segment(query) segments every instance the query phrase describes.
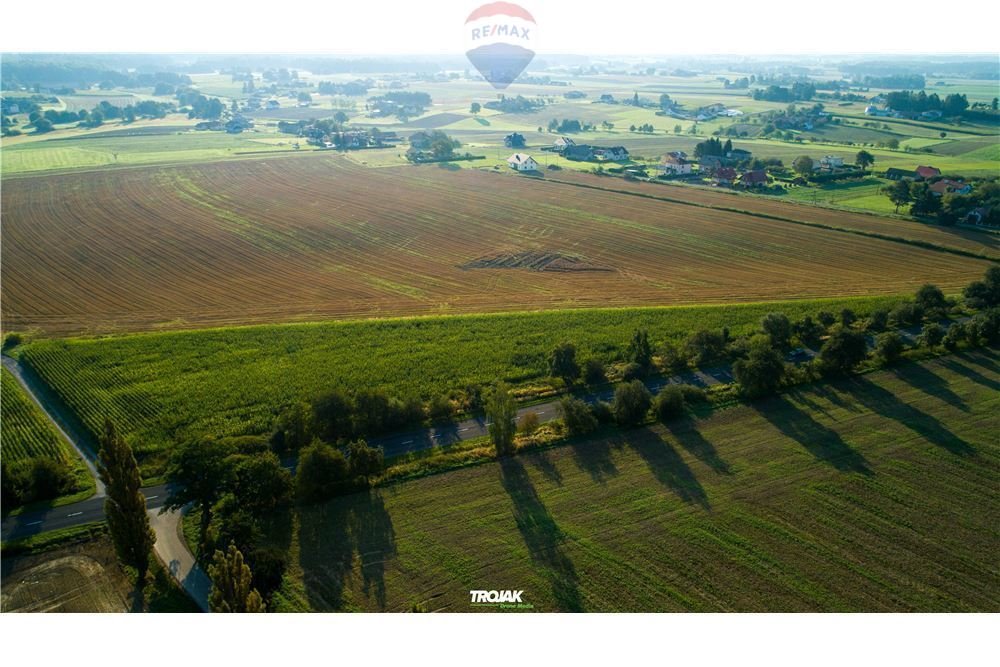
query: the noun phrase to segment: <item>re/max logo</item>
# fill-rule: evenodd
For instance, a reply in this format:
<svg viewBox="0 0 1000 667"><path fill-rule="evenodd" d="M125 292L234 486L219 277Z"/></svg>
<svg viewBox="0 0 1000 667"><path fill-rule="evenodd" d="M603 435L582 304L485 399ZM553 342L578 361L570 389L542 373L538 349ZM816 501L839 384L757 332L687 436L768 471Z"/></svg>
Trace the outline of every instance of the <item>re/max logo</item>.
<svg viewBox="0 0 1000 667"><path fill-rule="evenodd" d="M530 40L529 29L511 24L494 24L472 29L472 40L476 40L495 37L508 36L518 38L525 40Z"/></svg>

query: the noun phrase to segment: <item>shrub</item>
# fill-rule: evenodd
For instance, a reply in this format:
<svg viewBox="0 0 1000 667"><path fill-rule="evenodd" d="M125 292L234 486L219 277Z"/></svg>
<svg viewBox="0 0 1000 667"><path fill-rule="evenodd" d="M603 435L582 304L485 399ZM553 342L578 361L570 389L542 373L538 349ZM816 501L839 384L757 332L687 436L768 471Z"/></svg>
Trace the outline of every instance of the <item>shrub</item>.
<svg viewBox="0 0 1000 667"><path fill-rule="evenodd" d="M833 333L820 350L819 361L823 371L832 374L847 374L867 357L867 346L863 334L846 329L839 329Z"/></svg>
<svg viewBox="0 0 1000 667"><path fill-rule="evenodd" d="M700 387L688 384L676 385L681 389L686 404L690 405L698 403L704 403L708 401L708 397L704 389Z"/></svg>
<svg viewBox="0 0 1000 667"><path fill-rule="evenodd" d="M848 328L852 326L857 320L856 314L850 309L845 308L841 311L840 316L840 322L842 327Z"/></svg>
<svg viewBox="0 0 1000 667"><path fill-rule="evenodd" d="M944 329L936 323L925 325L922 332L918 338L918 343L922 346L931 349L941 344L945 335Z"/></svg>
<svg viewBox="0 0 1000 667"><path fill-rule="evenodd" d="M923 318L923 309L915 303L909 302L899 305L890 312L890 320L894 325L899 327L912 326L920 323Z"/></svg>
<svg viewBox="0 0 1000 667"><path fill-rule="evenodd" d="M446 422L451 421L453 417L453 410L452 405L448 398L444 396L437 396L428 403L427 410L428 416L431 421L435 423Z"/></svg>
<svg viewBox="0 0 1000 667"><path fill-rule="evenodd" d="M787 316L781 313L774 312L765 315L761 322L761 328L763 332L769 336L773 345L780 348L784 348L788 347L792 333L792 326Z"/></svg>
<svg viewBox="0 0 1000 667"><path fill-rule="evenodd" d="M533 411L528 411L519 420L517 426L517 431L525 435L531 435L540 427L540 419L537 413Z"/></svg>
<svg viewBox="0 0 1000 667"><path fill-rule="evenodd" d="M683 391L676 385L668 385L661 390L656 396L653 401L653 410L657 418L661 421L667 421L683 414L685 410L685 401Z"/></svg>
<svg viewBox="0 0 1000 667"><path fill-rule="evenodd" d="M876 337L876 343L874 351L875 358L883 365L888 366L893 365L901 356L905 348L904 342L902 338L898 333L890 331L881 334Z"/></svg>
<svg viewBox="0 0 1000 667"><path fill-rule="evenodd" d="M76 490L76 481L71 467L65 460L48 457L19 460L10 464L4 461L0 469L0 477L2 477L2 501L8 508L36 501L49 500Z"/></svg>
<svg viewBox="0 0 1000 667"><path fill-rule="evenodd" d="M817 314L817 320L825 329L829 329L838 319L831 313L827 311L822 311Z"/></svg>
<svg viewBox="0 0 1000 667"><path fill-rule="evenodd" d="M310 503L325 500L335 495L343 486L349 475L348 461L342 452L327 444L317 441L302 450L295 476L297 497L303 502Z"/></svg>
<svg viewBox="0 0 1000 667"><path fill-rule="evenodd" d="M600 400L591 405L591 412L598 422L604 424L608 424L614 422L614 413L611 404L605 401L600 401Z"/></svg>
<svg viewBox="0 0 1000 667"><path fill-rule="evenodd" d="M697 366L719 358L723 355L727 341L724 333L705 330L701 330L690 336L685 345L688 354Z"/></svg>
<svg viewBox="0 0 1000 667"><path fill-rule="evenodd" d="M559 401L558 409L568 433L573 436L589 433L597 427L597 418L591 413L590 409L584 401L570 397L565 397Z"/></svg>
<svg viewBox="0 0 1000 667"><path fill-rule="evenodd" d="M385 467L382 447L371 447L363 440L356 440L348 445L348 458L349 470L352 477L362 477L367 481L372 477L383 472Z"/></svg>
<svg viewBox="0 0 1000 667"><path fill-rule="evenodd" d="M658 351L661 363L665 371L671 373L680 373L688 369L688 360L678 345L670 340L662 344Z"/></svg>
<svg viewBox="0 0 1000 667"><path fill-rule="evenodd" d="M734 376L745 396L753 398L773 393L780 385L784 376L784 363L780 353L775 349L769 337L765 335L757 335L751 341L747 358L738 360L733 366Z"/></svg>
<svg viewBox="0 0 1000 667"><path fill-rule="evenodd" d="M865 325L865 330L874 333L884 331L888 325L889 317L889 310L882 308L873 311L870 315Z"/></svg>
<svg viewBox="0 0 1000 667"><path fill-rule="evenodd" d="M622 371L622 376L625 381L630 381L640 379L646 375L646 370L639 364L633 362L626 364Z"/></svg>
<svg viewBox="0 0 1000 667"><path fill-rule="evenodd" d="M586 360L584 367L584 378L587 384L593 385L603 383L607 381L605 365L601 360L594 358Z"/></svg>
<svg viewBox="0 0 1000 667"><path fill-rule="evenodd" d="M4 338L2 347L5 350L15 347L23 342L23 338L21 334L15 332L7 333Z"/></svg>
<svg viewBox="0 0 1000 667"><path fill-rule="evenodd" d="M651 394L642 382L637 380L621 384L616 388L612 407L617 423L624 425L633 425L642 422L645 418L651 406L652 398Z"/></svg>
<svg viewBox="0 0 1000 667"><path fill-rule="evenodd" d="M915 298L915 303L926 312L940 312L946 310L948 306L943 293L937 286L930 284L924 284L917 292Z"/></svg>
<svg viewBox="0 0 1000 667"><path fill-rule="evenodd" d="M819 341L825 330L825 328L809 316L806 316L794 325L794 332L802 343L807 344L813 344Z"/></svg>
<svg viewBox="0 0 1000 667"><path fill-rule="evenodd" d="M960 343L967 339L967 334L965 325L960 322L954 322L949 328L941 343L948 351L955 351Z"/></svg>

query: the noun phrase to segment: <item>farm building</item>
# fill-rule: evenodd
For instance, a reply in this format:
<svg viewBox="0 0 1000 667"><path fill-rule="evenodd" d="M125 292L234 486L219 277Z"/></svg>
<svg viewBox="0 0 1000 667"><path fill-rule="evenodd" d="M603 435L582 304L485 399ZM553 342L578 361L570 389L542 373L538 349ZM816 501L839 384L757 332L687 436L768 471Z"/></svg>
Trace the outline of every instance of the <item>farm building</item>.
<svg viewBox="0 0 1000 667"><path fill-rule="evenodd" d="M885 179L896 181L901 180L916 180L918 176L917 172L895 168L888 168L885 173Z"/></svg>
<svg viewBox="0 0 1000 667"><path fill-rule="evenodd" d="M660 171L664 174L678 175L691 174L693 170L693 163L684 158L668 154L663 157L659 166Z"/></svg>
<svg viewBox="0 0 1000 667"><path fill-rule="evenodd" d="M716 169L713 175L713 182L718 185L732 185L738 176L736 170L731 167L721 167Z"/></svg>
<svg viewBox="0 0 1000 667"><path fill-rule="evenodd" d="M740 177L740 184L744 187L754 187L762 185L767 185L769 178L767 172L762 169L744 172Z"/></svg>
<svg viewBox="0 0 1000 667"><path fill-rule="evenodd" d="M747 150L741 149L733 149L726 153L726 157L730 160L738 161L747 160L752 157L752 152Z"/></svg>
<svg viewBox="0 0 1000 667"><path fill-rule="evenodd" d="M517 171L538 171L539 165L530 155L522 153L515 153L508 158L507 161L508 165L513 169Z"/></svg>
<svg viewBox="0 0 1000 667"><path fill-rule="evenodd" d="M929 190L936 196L942 196L950 193L964 195L972 191L972 185L961 181L956 181L949 179L942 179L929 186Z"/></svg>
<svg viewBox="0 0 1000 667"><path fill-rule="evenodd" d="M940 169L930 166L918 166L915 171L919 179L929 179L941 175Z"/></svg>
<svg viewBox="0 0 1000 667"><path fill-rule="evenodd" d="M572 139L567 137L558 137L553 143L554 148L558 151L561 151L565 149L570 146L574 146L576 142Z"/></svg>
<svg viewBox="0 0 1000 667"><path fill-rule="evenodd" d="M627 149L622 146L616 146L612 147L594 147L594 156L598 159L612 161L623 161L629 159L629 153Z"/></svg>
<svg viewBox="0 0 1000 667"><path fill-rule="evenodd" d="M562 156L570 160L579 161L590 161L594 159L594 148L588 145L568 145L562 151Z"/></svg>
<svg viewBox="0 0 1000 667"><path fill-rule="evenodd" d="M830 170L841 168L844 166L844 158L840 156L826 155L814 164L814 169L817 170L825 169Z"/></svg>

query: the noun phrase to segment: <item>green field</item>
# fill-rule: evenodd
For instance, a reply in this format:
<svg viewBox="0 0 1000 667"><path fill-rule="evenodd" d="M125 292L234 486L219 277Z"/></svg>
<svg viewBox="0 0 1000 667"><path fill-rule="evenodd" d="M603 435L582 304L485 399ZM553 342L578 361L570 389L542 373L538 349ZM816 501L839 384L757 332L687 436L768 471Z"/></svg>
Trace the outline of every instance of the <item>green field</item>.
<svg viewBox="0 0 1000 667"><path fill-rule="evenodd" d="M476 383L489 384L501 378L516 385L547 383L547 354L562 340L575 342L581 361L594 356L607 361L620 359L634 330L645 327L654 343L683 338L697 329L728 327L734 336L754 330L763 314L779 309L793 319L850 306L860 315L898 300L891 297L881 297L718 306L589 310L415 318L263 326L142 334L118 337L38 340L22 347L21 358L39 374L96 435L108 415L128 437L147 475L159 475L171 444L187 437L269 433L276 415L294 401L311 400L330 390L384 389L391 396L429 398Z"/></svg>
<svg viewBox="0 0 1000 667"><path fill-rule="evenodd" d="M472 611L469 589L519 589L536 611L823 611L862 612L1000 611L1000 577L996 556L1000 530L1000 356L984 352L937 359L791 393L694 420L634 430L378 489L303 509L277 546L289 550L289 567L274 606L283 611L382 610Z"/></svg>

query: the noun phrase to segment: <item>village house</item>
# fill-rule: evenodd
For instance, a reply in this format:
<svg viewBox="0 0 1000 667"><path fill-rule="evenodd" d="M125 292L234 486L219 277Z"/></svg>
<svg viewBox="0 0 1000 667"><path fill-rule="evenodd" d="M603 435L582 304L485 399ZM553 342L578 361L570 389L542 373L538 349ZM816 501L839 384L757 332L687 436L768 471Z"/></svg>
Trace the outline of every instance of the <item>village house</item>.
<svg viewBox="0 0 1000 667"><path fill-rule="evenodd" d="M940 169L930 166L918 166L916 170L915 170L919 180L921 179L925 180L942 175Z"/></svg>
<svg viewBox="0 0 1000 667"><path fill-rule="evenodd" d="M986 222L991 210L990 207L985 206L983 207L979 207L971 211L965 216L965 220L967 223L979 225Z"/></svg>
<svg viewBox="0 0 1000 667"><path fill-rule="evenodd" d="M918 176L917 172L895 168L888 168L885 173L885 179L896 181L903 180L917 180Z"/></svg>
<svg viewBox="0 0 1000 667"><path fill-rule="evenodd" d="M562 156L570 160L579 161L592 161L595 157L594 152L594 148L588 145L574 145L567 145L561 152Z"/></svg>
<svg viewBox="0 0 1000 667"><path fill-rule="evenodd" d="M720 156L704 156L699 159L700 168L702 172L711 172L727 165L728 161L724 158Z"/></svg>
<svg viewBox="0 0 1000 667"><path fill-rule="evenodd" d="M814 170L832 170L842 168L844 167L844 158L840 156L826 155L814 164Z"/></svg>
<svg viewBox="0 0 1000 667"><path fill-rule="evenodd" d="M942 196L946 194L957 194L964 195L971 193L972 185L961 181L956 181L949 179L943 179L930 185L929 189L935 196Z"/></svg>
<svg viewBox="0 0 1000 667"><path fill-rule="evenodd" d="M682 175L691 174L693 170L693 163L682 157L678 157L674 155L669 154L664 156L659 167L660 171L665 175Z"/></svg>
<svg viewBox="0 0 1000 667"><path fill-rule="evenodd" d="M717 185L726 186L731 186L735 181L737 177L737 173L735 169L731 167L721 167L716 169L713 175L713 183Z"/></svg>
<svg viewBox="0 0 1000 667"><path fill-rule="evenodd" d="M616 146L612 147L595 147L593 152L595 157L600 160L615 161L624 161L629 159L629 152L622 146Z"/></svg>
<svg viewBox="0 0 1000 667"><path fill-rule="evenodd" d="M741 149L733 149L727 152L726 157L730 160L738 162L752 158L752 152L747 150Z"/></svg>
<svg viewBox="0 0 1000 667"><path fill-rule="evenodd" d="M531 171L539 171L539 165L530 155L522 153L515 153L507 159L508 166L513 169L520 172Z"/></svg>
<svg viewBox="0 0 1000 667"><path fill-rule="evenodd" d="M767 172L761 169L744 172L740 177L739 184L742 186L747 188L767 185L769 178Z"/></svg>

